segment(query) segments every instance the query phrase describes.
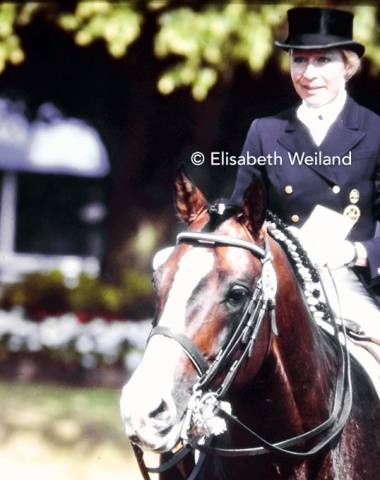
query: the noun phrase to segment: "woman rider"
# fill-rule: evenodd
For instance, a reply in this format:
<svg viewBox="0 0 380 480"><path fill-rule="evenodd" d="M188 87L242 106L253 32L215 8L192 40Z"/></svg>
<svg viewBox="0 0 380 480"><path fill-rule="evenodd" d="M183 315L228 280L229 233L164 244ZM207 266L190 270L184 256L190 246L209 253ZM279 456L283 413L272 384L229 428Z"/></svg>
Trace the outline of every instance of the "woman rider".
<svg viewBox="0 0 380 480"><path fill-rule="evenodd" d="M322 224L311 240L306 238L306 247L317 263L332 266L338 288L344 318L358 322L370 336L378 334L380 327L380 237L374 238L377 222L380 218L380 117L357 103L346 94L346 82L355 74L365 47L352 39L353 17L351 13L329 8L302 8L288 10L289 35L284 42L274 42L277 46L289 52L293 85L302 103L276 115L254 120L248 133L241 155L247 158L276 158L277 162L247 163L239 167L231 203L240 203L244 192L254 176L260 178L267 188L268 208L287 224L299 228L304 225L318 204L351 219L353 225L345 240L336 238L323 243L321 239L327 224Z"/></svg>

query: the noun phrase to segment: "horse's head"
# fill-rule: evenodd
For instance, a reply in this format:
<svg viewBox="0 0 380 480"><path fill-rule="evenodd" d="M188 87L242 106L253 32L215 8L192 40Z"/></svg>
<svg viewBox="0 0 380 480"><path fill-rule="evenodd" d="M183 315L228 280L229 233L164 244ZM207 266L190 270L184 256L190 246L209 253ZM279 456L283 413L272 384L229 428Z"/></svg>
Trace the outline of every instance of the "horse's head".
<svg viewBox="0 0 380 480"><path fill-rule="evenodd" d="M215 360L228 342L234 343L232 336L238 328L243 335L242 317L250 318L255 290L263 268L263 259L265 252L265 233L264 220L265 210L263 189L257 184L251 185L245 193L241 209L233 208L220 202L210 207L200 190L193 185L183 172L179 171L176 181L176 206L180 218L188 224L188 230L182 236L168 258L154 271L154 283L157 294L157 302L154 334L150 337L144 357L128 384L124 388L121 401L121 412L128 437L134 442L146 448L162 452L172 449L179 440L184 419L193 388L210 365L215 365ZM231 389L241 387L248 372L250 379L254 376L266 355L270 336L269 316L265 314L264 320L255 340L254 361L244 362L244 375L237 373ZM207 377L207 388L220 388L226 373L236 359L241 357L240 337L223 361L223 372L217 367L212 375ZM235 239L242 244L234 244Z"/></svg>

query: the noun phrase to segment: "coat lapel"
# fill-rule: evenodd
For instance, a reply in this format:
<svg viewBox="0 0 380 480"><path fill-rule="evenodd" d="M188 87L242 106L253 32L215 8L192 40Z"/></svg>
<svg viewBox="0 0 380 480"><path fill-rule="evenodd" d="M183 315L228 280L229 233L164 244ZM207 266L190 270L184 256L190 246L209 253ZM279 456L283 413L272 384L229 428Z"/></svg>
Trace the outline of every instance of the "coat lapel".
<svg viewBox="0 0 380 480"><path fill-rule="evenodd" d="M296 115L296 110L293 109L286 126L284 134L278 138L278 142L292 154L298 153L300 155L304 153L313 157L320 152L324 156L337 156L342 157L349 154L366 134L360 130L359 121L359 106L348 96L345 106L335 122L330 128L321 145L317 146L314 142L306 126L299 121ZM334 183L338 181L342 169L336 165L309 165L309 167L319 175Z"/></svg>

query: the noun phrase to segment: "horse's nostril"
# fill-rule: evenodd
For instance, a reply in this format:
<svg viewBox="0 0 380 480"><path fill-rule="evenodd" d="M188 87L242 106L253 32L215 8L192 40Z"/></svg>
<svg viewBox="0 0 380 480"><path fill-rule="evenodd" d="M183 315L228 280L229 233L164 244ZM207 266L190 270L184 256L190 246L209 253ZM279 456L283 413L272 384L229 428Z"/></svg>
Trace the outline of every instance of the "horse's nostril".
<svg viewBox="0 0 380 480"><path fill-rule="evenodd" d="M149 418L156 418L161 416L161 417L167 414L168 414L169 408L169 407L166 401L162 400L161 400L160 404L153 410L149 413Z"/></svg>
<svg viewBox="0 0 380 480"><path fill-rule="evenodd" d="M140 438L136 435L131 435L129 438L132 443L138 444L140 440Z"/></svg>

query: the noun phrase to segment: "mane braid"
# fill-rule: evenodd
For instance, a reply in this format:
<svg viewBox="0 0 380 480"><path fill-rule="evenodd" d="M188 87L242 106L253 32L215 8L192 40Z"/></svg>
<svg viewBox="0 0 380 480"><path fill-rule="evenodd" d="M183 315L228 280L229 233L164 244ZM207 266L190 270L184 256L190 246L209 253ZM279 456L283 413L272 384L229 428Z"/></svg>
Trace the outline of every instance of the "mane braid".
<svg viewBox="0 0 380 480"><path fill-rule="evenodd" d="M325 302L320 300L321 293L320 278L317 270L312 263L306 251L296 236L290 231L285 223L272 212L268 211L266 217L268 224L268 233L279 243L287 257L297 279L302 287L310 312L316 320L321 319L326 321L330 316L330 310Z"/></svg>

